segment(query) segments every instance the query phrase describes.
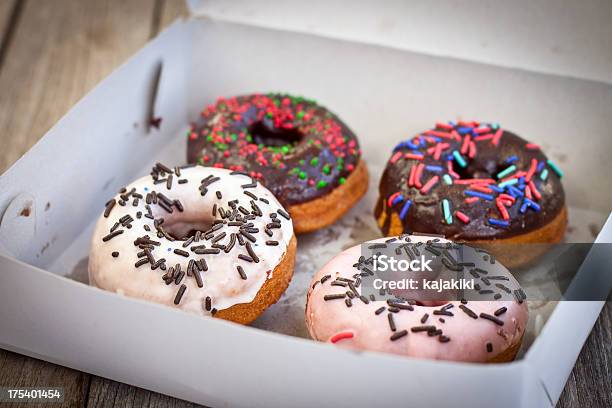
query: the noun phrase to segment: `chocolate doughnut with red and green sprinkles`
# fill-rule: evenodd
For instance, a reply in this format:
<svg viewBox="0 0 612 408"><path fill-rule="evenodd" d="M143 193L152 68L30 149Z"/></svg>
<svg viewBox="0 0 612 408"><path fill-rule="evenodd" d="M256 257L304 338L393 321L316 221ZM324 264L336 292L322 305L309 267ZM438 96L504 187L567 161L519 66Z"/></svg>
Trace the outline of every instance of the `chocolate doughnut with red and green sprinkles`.
<svg viewBox="0 0 612 408"><path fill-rule="evenodd" d="M368 181L368 175L355 134L334 114L311 99L274 93L270 94L255 94L219 99L213 104L205 108L188 133L187 162L244 172L263 183L288 210L292 216L296 233L316 230L333 223L354 205L366 192Z"/></svg>
<svg viewBox="0 0 612 408"><path fill-rule="evenodd" d="M554 243L562 240L567 222L564 191L561 182L563 172L553 161L547 158L538 145L527 141L494 123L459 121L460 122L437 123L434 127L398 144L394 149L381 179L379 189L380 195L374 212L380 228L386 236L415 232L437 234L458 241L482 243Z"/></svg>

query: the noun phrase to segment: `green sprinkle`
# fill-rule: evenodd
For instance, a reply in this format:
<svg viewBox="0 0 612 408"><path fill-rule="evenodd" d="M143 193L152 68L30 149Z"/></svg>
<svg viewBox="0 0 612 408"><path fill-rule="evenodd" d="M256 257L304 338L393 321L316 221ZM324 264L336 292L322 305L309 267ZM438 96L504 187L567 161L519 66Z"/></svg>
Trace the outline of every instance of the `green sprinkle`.
<svg viewBox="0 0 612 408"><path fill-rule="evenodd" d="M547 179L548 175L548 169L543 169L540 175L540 179L544 181Z"/></svg>
<svg viewBox="0 0 612 408"><path fill-rule="evenodd" d="M288 153L290 149L289 150L289 146L285 145L281 147L281 151L285 154L287 154Z"/></svg>
<svg viewBox="0 0 612 408"><path fill-rule="evenodd" d="M320 189L326 187L328 183L326 181L322 180L321 180L316 184L318 185L316 185L318 189Z"/></svg>
<svg viewBox="0 0 612 408"><path fill-rule="evenodd" d="M518 179L514 178L515 179L511 179L498 184L498 187L501 188L505 188L506 186L513 185L518 183Z"/></svg>
<svg viewBox="0 0 612 408"><path fill-rule="evenodd" d="M267 112L266 115L266 117L271 118L273 117L273 113L271 112Z"/></svg>
<svg viewBox="0 0 612 408"><path fill-rule="evenodd" d="M207 141L210 142L214 139L213 138L212 135L208 135L210 136L207 136Z"/></svg>
<svg viewBox="0 0 612 408"><path fill-rule="evenodd" d="M300 165L304 165L305 164L305 160L304 159L300 159L299 162Z"/></svg>
<svg viewBox="0 0 612 408"><path fill-rule="evenodd" d="M448 174L444 174L443 177L443 181L448 185L452 185L453 183L452 179Z"/></svg>
<svg viewBox="0 0 612 408"><path fill-rule="evenodd" d="M450 205L448 200L446 199L445 198L442 202L444 215L445 221L448 224L452 224L453 220L452 219L452 215L450 211Z"/></svg>
<svg viewBox="0 0 612 408"><path fill-rule="evenodd" d="M457 150L456 150L452 152L455 159L460 166L464 168L467 167L467 164L465 160Z"/></svg>
<svg viewBox="0 0 612 408"><path fill-rule="evenodd" d="M300 171L298 177L303 180L305 180L307 177L307 173L303 171Z"/></svg>
<svg viewBox="0 0 612 408"><path fill-rule="evenodd" d="M230 136L233 141L236 141L238 137L237 134L233 133Z"/></svg>
<svg viewBox="0 0 612 408"><path fill-rule="evenodd" d="M300 119L302 119L303 118L305 114L304 111L299 111L297 114L297 118Z"/></svg>
<svg viewBox="0 0 612 408"><path fill-rule="evenodd" d="M340 177L339 180L339 184L341 185L345 184L346 180L344 177Z"/></svg>
<svg viewBox="0 0 612 408"><path fill-rule="evenodd" d="M326 164L323 168L323 173L327 175L329 175L331 172L331 166L328 164Z"/></svg>
<svg viewBox="0 0 612 408"><path fill-rule="evenodd" d="M310 164L314 167L316 167L318 164L318 159L317 157L313 157L310 162Z"/></svg>
<svg viewBox="0 0 612 408"><path fill-rule="evenodd" d="M500 179L501 179L512 173L516 170L516 166L515 165L511 165L511 166L502 171L497 174L497 178Z"/></svg>
<svg viewBox="0 0 612 408"><path fill-rule="evenodd" d="M550 168L556 173L559 178L562 178L564 173L563 172L557 165L550 160L547 160L547 163Z"/></svg>

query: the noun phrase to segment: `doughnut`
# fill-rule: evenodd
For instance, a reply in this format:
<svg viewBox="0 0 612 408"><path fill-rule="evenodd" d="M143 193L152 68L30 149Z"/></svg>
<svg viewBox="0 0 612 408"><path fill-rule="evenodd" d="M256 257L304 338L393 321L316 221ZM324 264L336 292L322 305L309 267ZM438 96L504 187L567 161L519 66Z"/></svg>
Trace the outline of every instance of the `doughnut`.
<svg viewBox="0 0 612 408"><path fill-rule="evenodd" d="M107 202L93 233L88 266L90 285L125 296L142 299L174 307L197 315L212 316L244 324L251 322L269 306L278 300L287 287L293 275L296 247L291 218L271 193L256 180L241 172L193 165L172 168L157 162L149 176L138 179L121 190L114 198Z"/></svg>
<svg viewBox="0 0 612 408"><path fill-rule="evenodd" d="M521 265L537 256L546 246L531 245L527 251L525 244L541 243L552 244L562 240L567 224L567 215L564 192L561 182L562 172L556 164L547 158L538 145L527 141L494 123L464 122L436 123L434 128L423 132L395 147L381 178L375 216L383 234L389 236L413 232L439 234L455 241L471 243L490 249L507 267Z"/></svg>
<svg viewBox="0 0 612 408"><path fill-rule="evenodd" d="M420 358L480 363L512 361L520 348L528 318L528 310L525 293L513 277L498 263L494 271L505 270L503 285L500 276L493 276L484 269L468 269L482 287L481 293L490 293L491 301L454 300L433 302L416 302L404 297L381 299L379 295L364 296L362 281L371 271L364 267L369 261L360 257L361 251L359 244L337 255L315 274L308 292L305 321L310 335L314 340L331 343L343 348L381 352ZM439 245L450 241L430 236L405 236L377 239L367 243L380 245L390 241L406 242L427 247L435 242ZM502 290L509 290L512 294L501 300L492 300L501 296Z"/></svg>
<svg viewBox="0 0 612 408"><path fill-rule="evenodd" d="M337 116L312 100L283 94L255 94L221 99L203 110L197 122L193 123L188 134L187 162L245 172L263 183L287 209L293 219L294 228L297 233L310 232L332 224L345 213L364 195L368 185L368 174L356 136Z"/></svg>

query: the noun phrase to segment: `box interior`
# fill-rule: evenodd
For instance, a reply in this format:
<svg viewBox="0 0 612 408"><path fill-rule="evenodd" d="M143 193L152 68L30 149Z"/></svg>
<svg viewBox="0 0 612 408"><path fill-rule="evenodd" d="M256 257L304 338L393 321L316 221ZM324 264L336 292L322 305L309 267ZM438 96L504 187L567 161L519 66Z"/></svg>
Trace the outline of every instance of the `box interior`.
<svg viewBox="0 0 612 408"><path fill-rule="evenodd" d="M612 148L612 138L608 137L607 118L612 117L612 86L595 82L535 73L401 51L383 47L213 21L190 20L170 29L117 71L126 78L119 89L103 82L51 130L50 134L0 179L0 209L5 209L0 226L0 250L24 262L80 282L87 283L87 257L92 229L106 202L121 186L147 173L156 161L177 165L185 162L187 121L195 119L201 109L219 96L275 91L313 97L339 115L358 135L371 176L368 195L333 227L299 237L298 262L293 280L285 296L254 323L254 327L300 337L308 337L303 322L304 295L313 273L339 251L380 234L371 215L377 195L377 184L390 152L397 142L413 135L440 120L474 119L495 122L542 146L543 150L565 171L564 186L570 216L567 242L593 242L610 211L610 197L607 189L595 187L607 185L612 163L607 157ZM535 305L522 354L530 347L556 305L551 302ZM149 111L162 118L161 129L147 129ZM157 90L156 71L162 66ZM100 99L108 103L99 107Z"/></svg>

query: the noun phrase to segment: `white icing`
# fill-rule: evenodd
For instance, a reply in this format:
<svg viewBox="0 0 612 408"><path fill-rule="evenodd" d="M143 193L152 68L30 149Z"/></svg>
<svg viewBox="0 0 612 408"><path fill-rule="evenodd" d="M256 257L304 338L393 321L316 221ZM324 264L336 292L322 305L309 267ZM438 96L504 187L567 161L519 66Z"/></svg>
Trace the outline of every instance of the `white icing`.
<svg viewBox="0 0 612 408"><path fill-rule="evenodd" d="M270 191L257 182L257 187L244 189L240 186L252 183L250 177L237 174L231 175L229 170L197 166L191 168L181 169L181 177L173 176L173 183L169 191L165 183L155 185L151 176L144 177L126 186L127 192L133 188L144 197L133 207L133 196L129 199L125 206L115 205L108 218L101 216L93 233L89 262L90 283L103 289L128 296L144 299L171 306L196 314L209 315L203 306L207 295L212 299L212 307L220 311L237 304L251 302L282 259L293 234L292 222L279 214L280 228L272 229L272 238L264 232L265 225L271 222L270 214L283 208ZM203 244L211 249L211 241L203 239L184 248L182 240L171 241L163 237L158 239L153 219L146 218L145 196L152 191L163 194L173 200L180 200L184 209L182 213L175 207L170 215L160 205L150 204L154 218L164 218L163 227L177 234L183 234L194 228L209 228L215 219L222 219L218 211L216 216L212 215L214 204L226 210L230 209L229 201L238 200L237 209L240 205L251 212L251 203L253 199L243 192L247 191L258 197L256 204L264 215L249 221L259 231L251 233L257 240L251 245L260 260L258 264L237 258L239 254L248 255L246 248L237 242L228 253L196 255L189 248ZM201 273L203 287L199 288L194 277L185 276L178 286L173 282L168 286L161 278L166 272L160 269L152 270L149 263L136 268L137 254L141 249L134 245L134 240L147 234L152 240L162 242L152 252L155 259L165 258L167 268L181 263L181 269L186 272L189 260L205 259L209 270ZM119 227L124 232L106 242L102 240L120 218L129 214L134 218L131 228ZM223 245L229 242L231 233L238 233L240 227L226 225L214 232L215 236L226 231L226 236L217 243ZM221 179L207 187L208 191L203 197L199 190L202 180L211 175ZM173 303L180 284L185 284L187 288L178 306ZM176 248L191 253L189 258L173 253ZM238 265L242 266L247 276L246 280L242 279L237 270ZM279 241L277 246L265 245L268 240ZM119 252L119 257L115 258L111 255L115 251ZM184 185L177 182L183 179L189 180ZM142 217L138 220L136 213L142 211ZM149 233L144 228L145 224L151 228ZM223 196L220 200L216 195L217 191ZM264 203L261 198L268 200L269 204ZM121 200L118 194L114 199Z"/></svg>

